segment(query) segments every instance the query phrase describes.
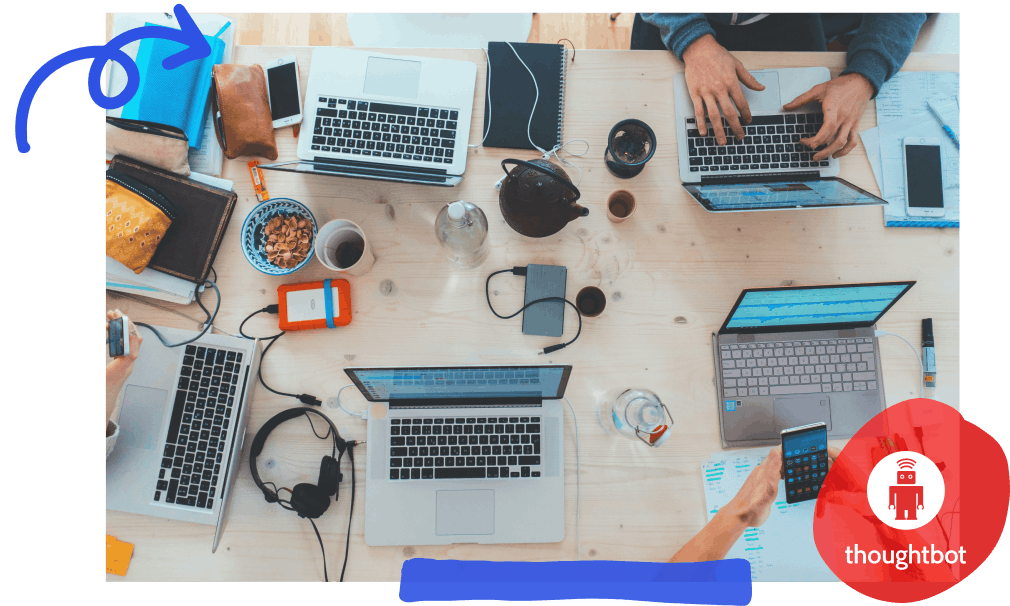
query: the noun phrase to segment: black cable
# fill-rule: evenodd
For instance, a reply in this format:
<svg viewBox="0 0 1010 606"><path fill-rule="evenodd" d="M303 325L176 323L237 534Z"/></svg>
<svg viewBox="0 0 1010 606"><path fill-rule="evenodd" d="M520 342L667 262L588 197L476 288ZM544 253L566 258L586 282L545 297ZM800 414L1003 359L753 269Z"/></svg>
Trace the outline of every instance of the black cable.
<svg viewBox="0 0 1010 606"><path fill-rule="evenodd" d="M262 338L263 341L269 341L261 355L260 362L257 372L257 377L265 389L277 395L294 398L305 404L315 406L321 406L322 401L310 394L295 394L279 391L272 388L266 383L262 376L262 365L269 350L286 332L282 331L277 334ZM254 339L256 338L246 334L243 329L246 322L256 315L263 312L278 314L279 305L274 304L253 312L242 321L240 325L239 332L241 336L247 339Z"/></svg>
<svg viewBox="0 0 1010 606"><path fill-rule="evenodd" d="M324 440L331 436L332 430L328 427L325 435L321 436L320 437L318 433L315 428L310 415L307 413L303 413L309 422L313 432L316 437ZM331 456L336 456L337 447L334 439L332 447L332 452Z"/></svg>
<svg viewBox="0 0 1010 606"><path fill-rule="evenodd" d="M321 550L323 558L324 574L324 578L325 582L328 582L328 575L326 561L325 551L321 537L316 526L311 518L307 518L310 522L314 530L320 545Z"/></svg>
<svg viewBox="0 0 1010 606"><path fill-rule="evenodd" d="M155 335L165 347L172 348L188 344L196 341L210 330L220 308L221 300L221 295L217 286L213 281L205 280L203 284L212 286L217 296L217 300L213 313L209 312L200 300L200 291L198 287L195 291L196 302L207 315L207 319L202 330L193 338L177 343L172 344L167 342L163 335L155 328L148 324L140 322L134 322L135 325L144 327L152 331Z"/></svg>
<svg viewBox="0 0 1010 606"><path fill-rule="evenodd" d="M494 315L501 319L510 319L515 317L531 306L538 303L550 301L561 301L568 304L574 309L578 318L578 329L575 337L566 343L549 346L543 349L540 355L547 354L559 350L568 346L575 342L580 335L582 326L582 315L577 306L570 301L563 297L548 297L537 299L526 304L513 314L506 316L499 314L493 307L490 300L489 285L491 278L499 274L511 272L515 275L526 275L526 267L515 267L510 269L496 271L489 275L486 281L486 297L488 305Z"/></svg>
<svg viewBox="0 0 1010 606"><path fill-rule="evenodd" d="M341 570L340 582L343 582L344 574L346 568L349 552L349 541L351 529L351 522L353 514L353 510L355 491L355 474L353 454L353 446L358 443L355 441L348 441L346 449L350 462L351 470L351 476L352 486L351 501L348 522L348 526L345 547L345 556L343 566Z"/></svg>

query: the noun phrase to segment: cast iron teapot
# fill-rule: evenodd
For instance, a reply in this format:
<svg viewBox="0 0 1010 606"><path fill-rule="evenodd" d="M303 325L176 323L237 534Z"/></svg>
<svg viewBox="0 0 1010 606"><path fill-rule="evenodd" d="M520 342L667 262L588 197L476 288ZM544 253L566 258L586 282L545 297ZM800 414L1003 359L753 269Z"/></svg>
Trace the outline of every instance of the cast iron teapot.
<svg viewBox="0 0 1010 606"><path fill-rule="evenodd" d="M565 227L569 222L589 214L589 209L575 203L582 195L562 168L549 160L537 159L530 162L514 159L504 159L501 165L507 174L500 187L499 199L501 212L509 226L522 235L537 238L553 235ZM507 163L516 165L511 171L506 167Z"/></svg>

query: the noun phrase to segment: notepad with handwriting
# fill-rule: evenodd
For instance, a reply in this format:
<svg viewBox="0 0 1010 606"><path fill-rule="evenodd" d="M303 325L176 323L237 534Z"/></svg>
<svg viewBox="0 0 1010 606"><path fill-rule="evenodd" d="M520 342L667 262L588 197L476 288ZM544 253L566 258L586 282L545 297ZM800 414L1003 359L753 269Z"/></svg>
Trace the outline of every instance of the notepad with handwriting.
<svg viewBox="0 0 1010 606"><path fill-rule="evenodd" d="M557 44L511 43L512 49L506 42L490 42L488 46L489 76L485 102L483 133L486 134L483 146L518 149L535 149L530 139L543 149L549 150L562 142L564 104L564 90L567 50L565 46Z"/></svg>

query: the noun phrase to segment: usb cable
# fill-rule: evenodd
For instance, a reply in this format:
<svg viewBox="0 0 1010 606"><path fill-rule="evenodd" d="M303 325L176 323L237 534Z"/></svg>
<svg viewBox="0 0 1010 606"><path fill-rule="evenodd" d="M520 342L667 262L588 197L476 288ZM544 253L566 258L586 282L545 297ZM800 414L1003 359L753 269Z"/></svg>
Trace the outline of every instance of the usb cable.
<svg viewBox="0 0 1010 606"><path fill-rule="evenodd" d="M577 315L579 324L577 333L574 338L567 342L546 347L538 355L550 354L555 351L565 348L575 342L580 335L582 326L582 315L576 305L572 303L564 297L548 297L537 299L526 304L513 314L506 316L499 314L493 307L490 300L489 287L490 280L496 275L510 272L514 275L524 276L527 275L527 267L516 266L511 269L499 270L489 275L486 282L486 297L488 305L493 314L499 318L504 319L510 319L515 317L531 306L538 303L550 301L561 301L571 306L575 311Z"/></svg>
<svg viewBox="0 0 1010 606"><path fill-rule="evenodd" d="M885 336L893 336L898 338L905 342L912 350L920 366L920 380L919 382L920 398L924 397L922 377L924 373L924 369L922 360L916 348L907 340L899 335L885 331L875 329L874 334L877 338Z"/></svg>

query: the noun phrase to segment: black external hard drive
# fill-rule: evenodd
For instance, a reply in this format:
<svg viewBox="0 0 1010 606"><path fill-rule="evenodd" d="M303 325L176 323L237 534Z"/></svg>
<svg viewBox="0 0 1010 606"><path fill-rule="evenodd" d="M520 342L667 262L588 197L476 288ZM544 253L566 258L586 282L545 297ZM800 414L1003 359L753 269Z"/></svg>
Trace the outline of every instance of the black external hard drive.
<svg viewBox="0 0 1010 606"><path fill-rule="evenodd" d="M565 297L566 290L567 268L563 266L529 264L527 268L524 305L536 300L548 297ZM531 306L523 312L523 334L531 335L561 337L563 331L565 304L562 300L541 302Z"/></svg>

